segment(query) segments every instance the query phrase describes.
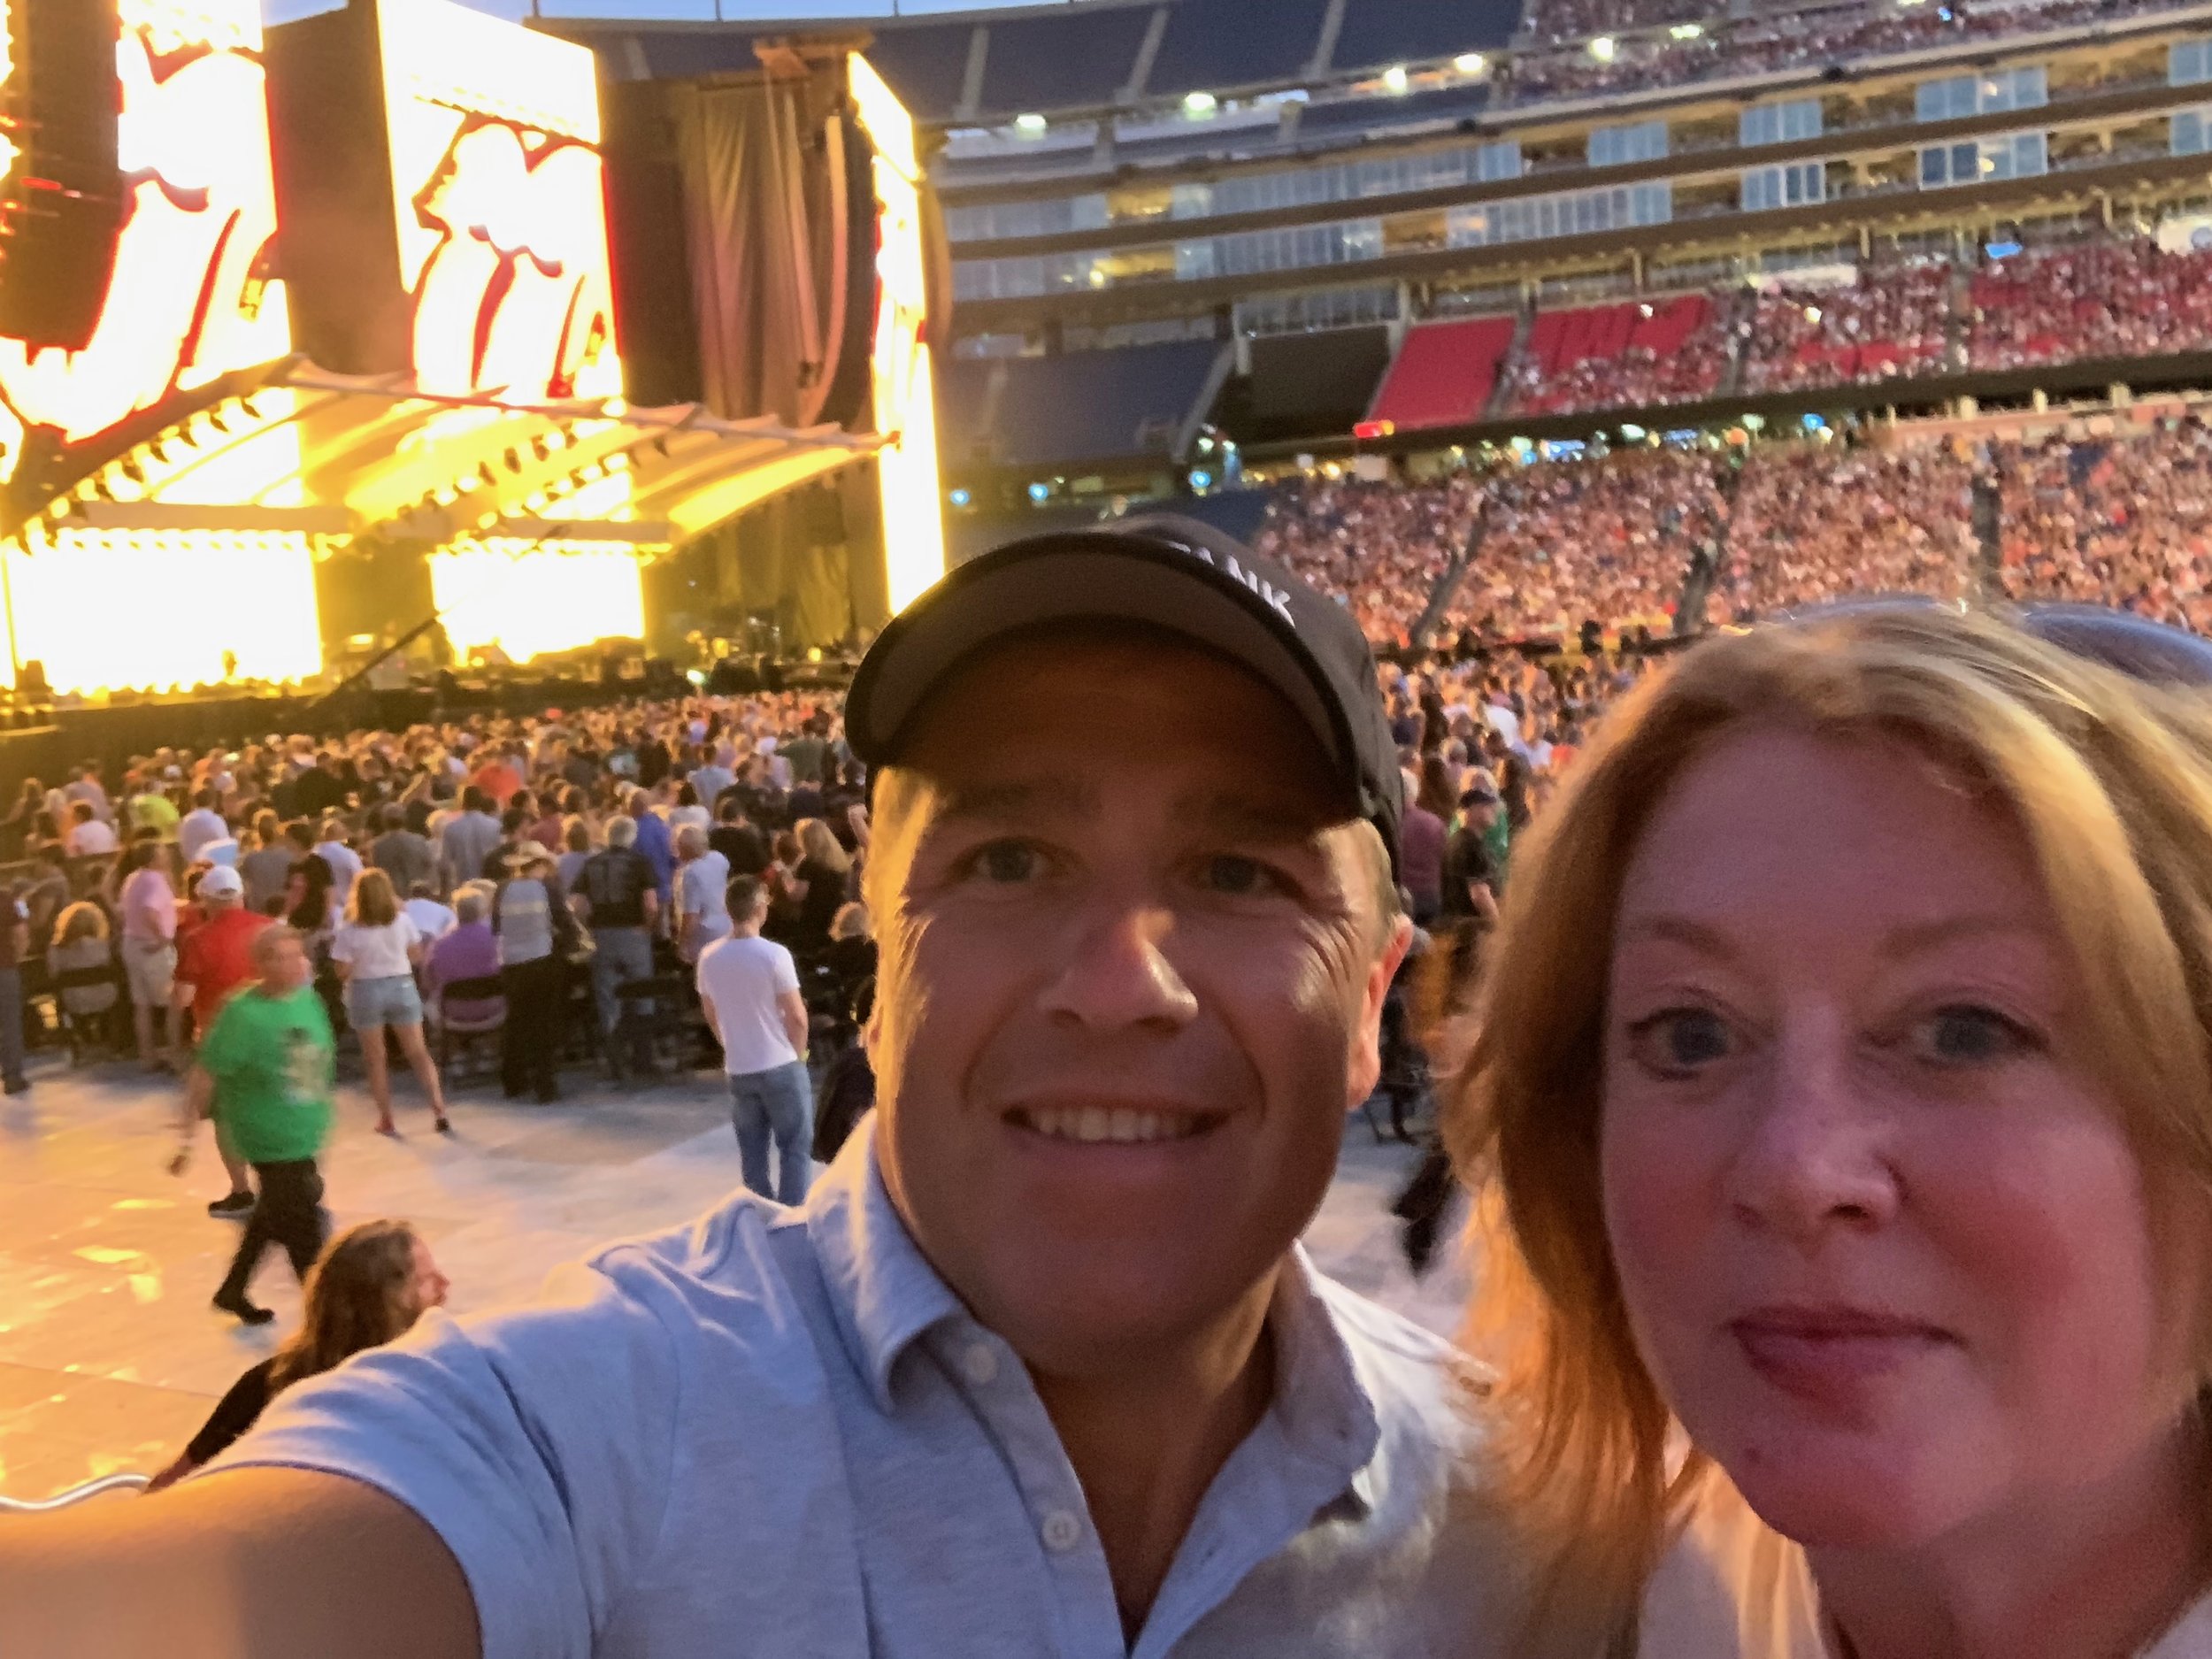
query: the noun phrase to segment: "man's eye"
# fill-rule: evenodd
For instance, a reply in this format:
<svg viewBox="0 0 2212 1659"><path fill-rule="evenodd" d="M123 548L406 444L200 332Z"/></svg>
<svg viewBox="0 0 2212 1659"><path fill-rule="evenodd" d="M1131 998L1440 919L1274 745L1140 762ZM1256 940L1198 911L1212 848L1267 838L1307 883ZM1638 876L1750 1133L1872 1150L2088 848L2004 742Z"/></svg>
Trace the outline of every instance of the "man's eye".
<svg viewBox="0 0 2212 1659"><path fill-rule="evenodd" d="M1043 859L1037 848L1018 840L990 842L972 854L967 862L970 872L987 882L1002 885L1014 885L1032 880L1043 872Z"/></svg>
<svg viewBox="0 0 2212 1659"><path fill-rule="evenodd" d="M1201 872L1202 883L1210 891L1230 896L1258 896L1283 892L1287 884L1278 872L1257 860L1241 856L1223 854L1211 856L1204 861Z"/></svg>
<svg viewBox="0 0 2212 1659"><path fill-rule="evenodd" d="M1967 1004L1939 1008L1914 1025L1909 1041L1918 1057L1941 1066L1970 1066L1988 1064L2012 1058L2038 1046L2032 1033L2018 1022L1985 1006Z"/></svg>
<svg viewBox="0 0 2212 1659"><path fill-rule="evenodd" d="M1687 1007L1658 1010L1629 1026L1630 1052L1641 1065L1659 1076L1685 1077L1729 1056L1734 1048L1733 1035L1724 1019L1709 1009Z"/></svg>

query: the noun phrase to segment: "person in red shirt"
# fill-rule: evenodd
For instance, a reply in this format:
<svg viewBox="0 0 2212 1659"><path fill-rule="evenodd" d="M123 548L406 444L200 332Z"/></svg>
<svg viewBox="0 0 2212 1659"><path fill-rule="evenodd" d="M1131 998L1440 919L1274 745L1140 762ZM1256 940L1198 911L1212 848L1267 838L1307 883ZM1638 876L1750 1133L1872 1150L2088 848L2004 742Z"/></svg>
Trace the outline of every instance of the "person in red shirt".
<svg viewBox="0 0 2212 1659"><path fill-rule="evenodd" d="M223 1002L242 985L257 978L252 960L252 941L272 919L246 908L243 880L234 868L215 865L199 877L196 902L202 919L180 934L170 1015L173 1046L180 1047L180 1033L184 1012L190 1010L195 1039L205 1033ZM230 1193L208 1205L210 1215L240 1219L252 1211L255 1201L245 1163L226 1144L219 1127L218 1148L230 1181Z"/></svg>
<svg viewBox="0 0 2212 1659"><path fill-rule="evenodd" d="M510 804L513 795L526 787L526 780L510 750L493 747L486 755L482 764L470 780L488 795L496 808L503 810Z"/></svg>

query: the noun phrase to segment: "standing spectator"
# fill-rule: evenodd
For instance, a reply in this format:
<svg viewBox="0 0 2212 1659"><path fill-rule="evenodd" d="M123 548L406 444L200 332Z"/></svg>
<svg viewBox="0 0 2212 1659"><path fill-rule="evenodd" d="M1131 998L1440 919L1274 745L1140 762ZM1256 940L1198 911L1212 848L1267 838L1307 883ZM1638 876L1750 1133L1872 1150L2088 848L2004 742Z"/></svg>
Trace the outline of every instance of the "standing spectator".
<svg viewBox="0 0 2212 1659"><path fill-rule="evenodd" d="M0 1080L9 1096L22 1094L30 1087L24 1070L25 1059L21 964L30 947L29 908L23 899L12 890L0 895Z"/></svg>
<svg viewBox="0 0 2212 1659"><path fill-rule="evenodd" d="M498 810L512 804L512 797L525 788L526 780L519 759L519 747L492 745L486 748L483 758L472 780L475 789L484 797L487 807Z"/></svg>
<svg viewBox="0 0 2212 1659"><path fill-rule="evenodd" d="M218 809L219 798L213 788L203 787L195 794L193 809L177 824L176 836L180 859L187 869L201 860L208 849L231 838L230 826Z"/></svg>
<svg viewBox="0 0 2212 1659"><path fill-rule="evenodd" d="M65 803L89 804L96 818L104 824L112 825L114 813L101 777L102 763L95 759L83 762L70 769L69 780L61 791Z"/></svg>
<svg viewBox="0 0 2212 1659"><path fill-rule="evenodd" d="M190 1010L194 1041L204 1041L224 1002L254 975L253 941L272 922L269 917L244 908L244 882L236 871L219 866L205 872L197 887L202 920L180 935L171 1008L171 1042L180 1056L186 1052L181 1028L183 1015ZM252 1210L254 1200L246 1162L219 1125L216 1137L219 1152L231 1185L226 1196L209 1203L209 1214L219 1217L241 1217ZM183 1127L188 1139L195 1125L188 1122Z"/></svg>
<svg viewBox="0 0 2212 1659"><path fill-rule="evenodd" d="M626 807L636 826L635 849L655 871L657 887L663 908L669 907L672 896L675 859L670 831L666 822L652 810L649 792L641 787L630 791Z"/></svg>
<svg viewBox="0 0 2212 1659"><path fill-rule="evenodd" d="M22 895L27 907L31 932L29 948L34 954L42 953L53 940L60 914L71 902L72 895L64 851L58 844L41 847L35 858L33 878Z"/></svg>
<svg viewBox="0 0 2212 1659"><path fill-rule="evenodd" d="M342 819L334 816L323 820L313 852L331 868L334 904L342 909L348 903L353 885L364 868L363 860L346 841L347 828Z"/></svg>
<svg viewBox="0 0 2212 1659"><path fill-rule="evenodd" d="M590 826L581 815L567 818L563 826L560 837L564 850L557 860L557 871L565 889L574 892L578 877L583 866L595 855Z"/></svg>
<svg viewBox="0 0 2212 1659"><path fill-rule="evenodd" d="M330 953L345 981L347 1018L359 1037L368 1084L378 1114L377 1133L396 1135L393 1117L384 1028L391 1029L432 1106L437 1133L451 1133L438 1077L423 1038L423 1011L413 973L423 955L422 938L401 908L388 874L380 869L365 871L355 885L343 923L336 931Z"/></svg>
<svg viewBox="0 0 2212 1659"><path fill-rule="evenodd" d="M687 963L696 963L708 947L731 933L732 920L726 908L726 892L730 877L728 862L709 846L705 833L696 825L686 824L677 833L675 844L680 864L676 879L677 905L675 940L680 956Z"/></svg>
<svg viewBox="0 0 2212 1659"><path fill-rule="evenodd" d="M1450 818L1454 815L1448 773L1440 757L1432 753L1421 760L1418 790L1409 805L1401 829L1401 880L1411 898L1410 912L1417 926L1428 928L1437 918L1442 905L1443 868Z"/></svg>
<svg viewBox="0 0 2212 1659"><path fill-rule="evenodd" d="M133 1004L134 1029L140 1062L150 1070L164 1069L165 1062L156 1041L156 1015L170 1009L176 958L177 906L175 894L163 864L165 852L158 841L135 841L127 855L127 872L118 897L123 961Z"/></svg>
<svg viewBox="0 0 2212 1659"><path fill-rule="evenodd" d="M565 1000L566 956L576 925L561 889L550 852L539 842L526 841L510 856L510 876L496 887L492 926L497 938L507 1015L502 1042L502 1083L507 1098L518 1098L530 1087L541 1103L558 1100L555 1060L562 1040L561 1018Z"/></svg>
<svg viewBox="0 0 2212 1659"><path fill-rule="evenodd" d="M71 808L72 818L65 843L68 855L73 857L85 857L115 853L120 844L112 826L99 817L92 802L80 800Z"/></svg>
<svg viewBox="0 0 2212 1659"><path fill-rule="evenodd" d="M723 1047L745 1186L788 1206L803 1202L810 1173L812 1088L805 1060L809 1025L792 955L786 948L759 935L768 910L768 888L756 877L737 877L729 881L726 900L733 932L708 947L698 961L696 979L705 1016ZM772 1136L777 1152L777 1179L771 1184L768 1153Z"/></svg>
<svg viewBox="0 0 2212 1659"><path fill-rule="evenodd" d="M732 790L721 799L716 810L718 820L709 832L709 844L724 856L733 875L761 875L765 872L769 859L766 843L760 832L748 822L742 794Z"/></svg>
<svg viewBox="0 0 2212 1659"><path fill-rule="evenodd" d="M482 790L472 784L462 792L462 810L446 822L441 833L441 852L445 869L442 891L449 892L461 884L480 877L488 856L501 840L500 824L488 810L491 803Z"/></svg>
<svg viewBox="0 0 2212 1659"><path fill-rule="evenodd" d="M127 817L133 830L153 830L160 840L173 840L180 820L178 810L167 795L163 782L150 768L141 780L139 787L127 803Z"/></svg>
<svg viewBox="0 0 2212 1659"><path fill-rule="evenodd" d="M45 809L45 789L38 779L26 779L19 797L4 820L0 820L0 856L13 860L27 856L26 841L37 818Z"/></svg>
<svg viewBox="0 0 2212 1659"><path fill-rule="evenodd" d="M419 884L435 882L437 856L427 838L407 827L404 809L396 804L388 804L379 809L373 820L380 832L370 848L369 863L389 875L395 893L411 895Z"/></svg>
<svg viewBox="0 0 2212 1659"><path fill-rule="evenodd" d="M1492 926L1497 921L1497 870L1493 857L1490 837L1493 823L1502 818L1502 807L1495 793L1479 785L1467 790L1461 798L1463 821L1446 843L1442 865L1440 918L1448 923L1472 919Z"/></svg>
<svg viewBox="0 0 2212 1659"><path fill-rule="evenodd" d="M434 944L456 926L457 918L454 910L439 902L434 895L434 883L427 879L417 881L402 908L427 945Z"/></svg>
<svg viewBox="0 0 2212 1659"><path fill-rule="evenodd" d="M653 1061L643 1033L634 1033L626 1044L618 1029L623 1011L618 990L623 983L653 977L651 935L658 918L658 899L652 867L634 849L637 826L632 818L618 816L607 825L607 848L587 859L578 875L576 903L593 936L592 980L611 1071L618 1081L634 1070L649 1071Z"/></svg>
<svg viewBox="0 0 2212 1659"><path fill-rule="evenodd" d="M324 1245L323 1184L317 1163L331 1127L334 1090L334 1041L322 1003L310 987L311 969L295 932L273 925L256 934L252 951L258 981L225 1003L201 1046L189 1079L190 1122L210 1114L253 1169L259 1183L259 1196L227 1275L213 1296L213 1305L250 1325L266 1325L275 1315L248 1298L250 1278L270 1243L282 1246L303 1282ZM172 1164L180 1175L188 1164L192 1142L186 1141Z"/></svg>
<svg viewBox="0 0 2212 1659"><path fill-rule="evenodd" d="M826 823L818 818L801 819L794 830L802 854L788 892L797 909L791 939L795 949L810 954L827 948L831 924L848 899L851 861Z"/></svg>
<svg viewBox="0 0 2212 1659"><path fill-rule="evenodd" d="M238 860L238 868L244 883L245 902L249 909L266 915L283 898L296 852L282 829L278 815L266 808L256 814L253 822L254 847Z"/></svg>

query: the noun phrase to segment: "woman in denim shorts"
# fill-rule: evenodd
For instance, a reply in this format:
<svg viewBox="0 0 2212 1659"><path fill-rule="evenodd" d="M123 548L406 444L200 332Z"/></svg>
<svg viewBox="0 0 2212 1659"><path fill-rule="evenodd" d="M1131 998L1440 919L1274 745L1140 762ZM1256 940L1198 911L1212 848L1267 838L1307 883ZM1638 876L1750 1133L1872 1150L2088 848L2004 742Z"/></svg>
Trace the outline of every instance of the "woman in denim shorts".
<svg viewBox="0 0 2212 1659"><path fill-rule="evenodd" d="M344 979L347 1018L360 1039L369 1086L379 1116L378 1133L395 1136L384 1028L390 1027L433 1107L437 1131L451 1133L437 1074L423 1037L423 1009L413 972L426 948L419 932L400 906L388 874L373 867L356 879L344 920L335 932L330 956Z"/></svg>

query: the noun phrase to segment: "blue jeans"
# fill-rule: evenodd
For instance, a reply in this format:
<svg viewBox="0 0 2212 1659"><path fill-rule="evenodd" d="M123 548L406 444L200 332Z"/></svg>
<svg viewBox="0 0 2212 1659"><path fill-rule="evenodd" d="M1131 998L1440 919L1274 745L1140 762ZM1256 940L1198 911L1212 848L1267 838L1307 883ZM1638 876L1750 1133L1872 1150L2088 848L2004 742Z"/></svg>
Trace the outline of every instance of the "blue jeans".
<svg viewBox="0 0 2212 1659"><path fill-rule="evenodd" d="M610 926L595 930L591 972L595 1003L611 1064L618 1071L625 1065L651 1059L643 1036L637 1036L626 1048L615 1041L623 1010L616 988L626 982L651 979L654 971L650 936L643 927Z"/></svg>
<svg viewBox="0 0 2212 1659"><path fill-rule="evenodd" d="M788 1206L803 1202L810 1182L812 1106L810 1079L805 1064L801 1060L765 1071L729 1077L734 1128L739 1145L744 1184L754 1191ZM779 1181L772 1187L769 1178L768 1151L772 1133L777 1148Z"/></svg>

